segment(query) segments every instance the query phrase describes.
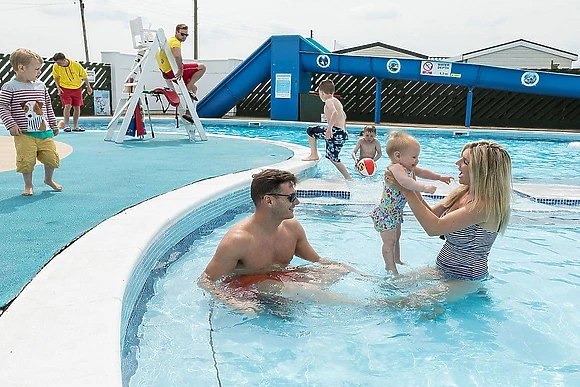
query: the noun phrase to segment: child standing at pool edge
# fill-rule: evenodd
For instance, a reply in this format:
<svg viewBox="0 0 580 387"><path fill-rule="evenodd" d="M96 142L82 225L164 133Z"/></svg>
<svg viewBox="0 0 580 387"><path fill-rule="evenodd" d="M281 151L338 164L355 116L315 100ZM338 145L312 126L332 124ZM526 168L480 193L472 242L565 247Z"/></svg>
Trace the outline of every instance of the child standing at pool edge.
<svg viewBox="0 0 580 387"><path fill-rule="evenodd" d="M334 97L335 86L332 80L326 79L319 84L319 94L320 98L324 103L324 113L327 118L327 128L321 125L309 127L307 131L310 148L310 155L302 161L314 161L319 159L316 142L317 138L326 140L326 156L336 167L346 180L352 180L346 168L339 158L339 154L345 142L348 138L348 133L346 129L346 115L340 101Z"/></svg>
<svg viewBox="0 0 580 387"><path fill-rule="evenodd" d="M386 147L386 152L391 161L387 169L391 171L402 186L410 190L420 192L435 193L436 186L415 181L416 176L426 179L441 181L449 184L452 178L451 176L443 176L429 170L417 167L419 161L420 145L415 138L403 132L393 131L389 135ZM380 234L382 241L382 253L386 270L398 275L396 264L403 264L400 258L400 248L401 224L403 220L403 210L406 200L402 192L390 186L383 180L383 191L380 203L371 214L376 229Z"/></svg>
<svg viewBox="0 0 580 387"><path fill-rule="evenodd" d="M13 137L16 150L16 171L22 173L25 184L25 188L22 195L30 197L33 193L33 182L32 175L37 159L44 164L45 173L44 182L57 191L62 191L62 186L53 180L54 170L60 166L60 161L53 138L59 131L49 95L45 85L38 79L43 59L36 53L27 49L19 48L10 55L10 62L16 75L13 79L3 85L0 91L0 118Z"/></svg>

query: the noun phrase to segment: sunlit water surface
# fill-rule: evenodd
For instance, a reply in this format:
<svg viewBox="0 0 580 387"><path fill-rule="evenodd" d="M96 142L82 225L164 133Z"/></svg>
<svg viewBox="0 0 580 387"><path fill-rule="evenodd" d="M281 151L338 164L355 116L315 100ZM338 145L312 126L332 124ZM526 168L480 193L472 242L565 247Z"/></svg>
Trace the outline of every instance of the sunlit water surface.
<svg viewBox="0 0 580 387"><path fill-rule="evenodd" d="M579 208L547 206L514 196L512 221L504 236L497 239L489 258L490 271L494 278L486 282L483 291L453 303L426 304L423 308L398 308L382 306L381 300L409 294L430 283L394 287L392 278L384 275L380 239L367 215L381 196L380 175L364 179L356 175L349 156L357 137L352 135L342 154L356 180L350 186L353 198L347 202L334 199L309 199L296 207L296 216L303 225L311 243L322 256L350 264L363 271L377 275L371 279L349 274L327 289L360 301L358 306L333 306L273 299L262 302L263 314L251 318L232 311L202 292L195 283L227 229L250 214L249 210L231 217L227 224L197 239L176 254L176 259L158 279L139 308L141 321L125 351L125 363L132 363L130 386L229 386L252 385L274 386L459 385L580 385L580 315L577 298L580 287L580 217ZM497 138L511 152L515 183L580 185L580 151L568 147L569 137L546 141ZM415 134L422 144L421 165L441 173L457 176L454 163L465 141L491 136L454 137L447 133ZM439 238L427 236L407 210L401 242L403 259L407 264L400 272L432 265L443 242ZM295 127L251 128L234 126L226 128L206 126L208 132L250 136L306 144L305 133ZM321 161L318 177L337 178L338 174L329 162ZM382 170L387 164L386 156L377 163ZM379 130L379 138L384 145L385 130ZM296 265L307 265L304 261L296 259Z"/></svg>

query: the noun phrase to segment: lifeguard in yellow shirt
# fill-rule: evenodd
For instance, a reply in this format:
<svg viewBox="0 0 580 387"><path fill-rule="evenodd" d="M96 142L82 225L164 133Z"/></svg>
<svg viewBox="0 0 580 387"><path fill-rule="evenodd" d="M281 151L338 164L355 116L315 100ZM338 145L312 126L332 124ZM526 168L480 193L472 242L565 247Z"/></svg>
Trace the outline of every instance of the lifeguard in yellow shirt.
<svg viewBox="0 0 580 387"><path fill-rule="evenodd" d="M88 95L92 95L92 89L88 79L87 73L83 67L77 62L67 58L62 52L57 52L52 58L55 62L52 69L52 74L57 87L63 108L64 132L72 132L69 126L70 110L72 105L73 109L73 127L72 131L77 132L84 132L84 130L78 126L78 122L80 115L80 107L84 105L83 100L81 87L84 81Z"/></svg>
<svg viewBox="0 0 580 387"><path fill-rule="evenodd" d="M206 73L206 66L201 63L183 63L181 44L186 40L189 35L188 30L188 26L184 24L178 24L175 29L175 35L168 39L168 43L176 62L178 68L177 73L173 72L166 54L163 50L159 50L156 57L159 68L163 75L164 79L169 80L175 80L179 78L183 78L187 88L191 95L192 99L197 100L196 93L198 88L195 83ZM192 122L191 117L186 111L185 119Z"/></svg>

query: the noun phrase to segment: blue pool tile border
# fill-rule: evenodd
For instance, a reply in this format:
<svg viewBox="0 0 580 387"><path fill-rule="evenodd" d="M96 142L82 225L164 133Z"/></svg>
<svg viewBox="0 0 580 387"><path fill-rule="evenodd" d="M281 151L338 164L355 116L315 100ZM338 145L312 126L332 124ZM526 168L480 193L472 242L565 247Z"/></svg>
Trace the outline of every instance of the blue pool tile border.
<svg viewBox="0 0 580 387"><path fill-rule="evenodd" d="M297 189L296 191L299 198L323 197L331 197L343 199L350 199L351 195L350 191L334 190L305 190Z"/></svg>
<svg viewBox="0 0 580 387"><path fill-rule="evenodd" d="M575 206L580 206L580 199L552 198L547 198L537 197L530 195L524 193L520 191L514 190L514 191L518 196L523 197L537 203L545 204L550 205Z"/></svg>

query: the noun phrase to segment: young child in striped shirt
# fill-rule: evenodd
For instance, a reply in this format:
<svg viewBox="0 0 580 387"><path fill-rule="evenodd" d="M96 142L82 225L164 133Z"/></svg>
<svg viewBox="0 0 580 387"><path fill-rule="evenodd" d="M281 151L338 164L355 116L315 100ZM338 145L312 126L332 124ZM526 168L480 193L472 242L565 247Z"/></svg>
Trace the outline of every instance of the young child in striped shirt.
<svg viewBox="0 0 580 387"><path fill-rule="evenodd" d="M57 191L62 191L62 186L53 180L54 170L60 166L60 160L53 137L58 135L58 128L50 97L45 85L38 79L43 60L36 52L23 48L19 48L10 55L10 62L16 75L13 79L3 85L0 91L0 118L13 137L16 150L16 171L23 174L25 186L22 196L33 196L33 182L32 175L37 159L44 165L45 175L43 182Z"/></svg>

